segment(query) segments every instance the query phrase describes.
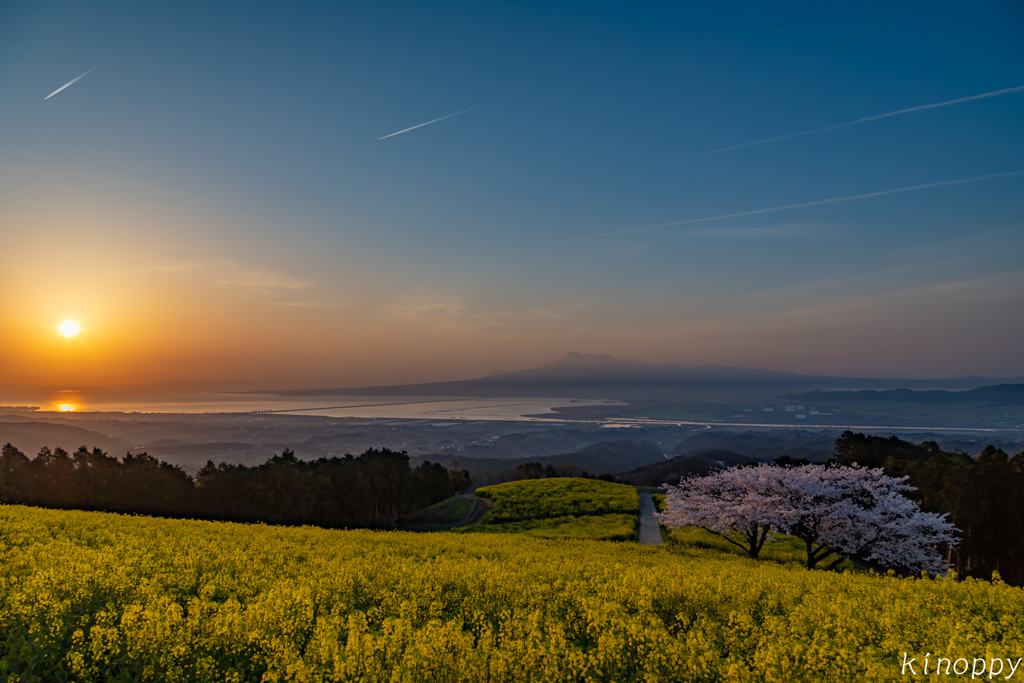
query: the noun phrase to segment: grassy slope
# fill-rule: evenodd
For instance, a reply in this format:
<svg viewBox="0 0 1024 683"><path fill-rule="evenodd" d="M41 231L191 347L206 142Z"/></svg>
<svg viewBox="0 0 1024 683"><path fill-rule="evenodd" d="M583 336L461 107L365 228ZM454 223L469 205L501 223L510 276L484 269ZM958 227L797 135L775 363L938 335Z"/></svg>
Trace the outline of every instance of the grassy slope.
<svg viewBox="0 0 1024 683"><path fill-rule="evenodd" d="M639 510L639 499L633 487L599 480L572 478L554 478L517 481L478 489L477 495L495 500L494 507L485 519L484 523L499 523L556 517L613 514L636 514Z"/></svg>
<svg viewBox="0 0 1024 683"><path fill-rule="evenodd" d="M1001 585L817 572L676 545L660 547L502 535L421 534L291 528L175 520L0 506L0 671L8 680L263 681L377 680L516 681L596 681L667 680L800 682L900 680L901 655L941 657L1018 657L1024 649L1024 590Z"/></svg>
<svg viewBox="0 0 1024 683"><path fill-rule="evenodd" d="M422 531L436 531L445 530L452 526L460 523L469 513L473 505L473 500L469 498L452 497L429 507L417 511L403 520L401 525L403 529Z"/></svg>
<svg viewBox="0 0 1024 683"><path fill-rule="evenodd" d="M639 507L639 497L632 487L605 481L570 478L553 478L517 481L478 489L477 495L495 500L494 508L484 517L481 524L463 529L463 533L512 533L544 538L566 538L620 541L636 540L636 517Z"/></svg>
<svg viewBox="0 0 1024 683"><path fill-rule="evenodd" d="M747 556L742 549L711 532L697 527L685 527L681 529L669 530L663 534L668 542L696 549L707 549L737 555ZM776 540L766 543L762 548L759 558L776 562L801 564L806 562L806 546L804 542L793 536L774 534ZM658 512L664 511L666 495L654 493L653 498ZM853 564L847 561L839 565L839 570L852 569Z"/></svg>
<svg viewBox="0 0 1024 683"><path fill-rule="evenodd" d="M693 526L669 531L666 539L671 543L695 549L703 549L746 557L746 553L740 548L730 543L720 536L705 530ZM765 543L760 552L759 559L783 563L794 563L801 565L806 564L806 544L796 537L784 535L776 535L776 540ZM839 570L853 569L854 565L847 560L839 565ZM834 556L830 556L822 566L829 564Z"/></svg>

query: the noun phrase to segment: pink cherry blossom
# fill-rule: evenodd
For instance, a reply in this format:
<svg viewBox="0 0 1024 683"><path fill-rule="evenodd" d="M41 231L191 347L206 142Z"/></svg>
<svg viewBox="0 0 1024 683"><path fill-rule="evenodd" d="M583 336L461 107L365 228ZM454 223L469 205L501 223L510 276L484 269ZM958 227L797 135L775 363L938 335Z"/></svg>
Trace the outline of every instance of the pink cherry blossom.
<svg viewBox="0 0 1024 683"><path fill-rule="evenodd" d="M668 527L697 526L721 535L756 559L764 543L772 539L771 532L794 535L806 542L808 569L835 553L832 568L845 558L868 567L911 573L923 571L940 574L948 568L939 550L942 545L954 546L953 527L942 515L924 512L904 494L914 489L904 479L889 477L880 469L842 466L808 465L796 467L757 466L728 469L709 476L684 478L678 486L667 486L666 511L658 517Z"/></svg>

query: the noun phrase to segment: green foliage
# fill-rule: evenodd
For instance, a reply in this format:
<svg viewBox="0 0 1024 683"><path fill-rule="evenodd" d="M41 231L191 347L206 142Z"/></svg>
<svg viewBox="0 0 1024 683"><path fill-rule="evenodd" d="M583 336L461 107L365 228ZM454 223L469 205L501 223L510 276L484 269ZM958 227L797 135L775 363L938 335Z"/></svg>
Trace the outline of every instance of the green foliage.
<svg viewBox="0 0 1024 683"><path fill-rule="evenodd" d="M463 533L514 533L539 538L548 538L583 539L613 541L632 541L636 539L636 516L629 514L608 514L578 517L569 516L530 520L497 524L482 524L456 530Z"/></svg>
<svg viewBox="0 0 1024 683"><path fill-rule="evenodd" d="M652 499L655 505L656 512L664 512L666 505L666 494L657 493L652 495Z"/></svg>
<svg viewBox="0 0 1024 683"><path fill-rule="evenodd" d="M90 451L83 446L71 454L60 448L42 448L35 458L30 459L8 442L0 451L0 501L53 507L163 515L183 513L190 507L194 482L180 467L161 462L145 453L125 455L121 461L96 448Z"/></svg>
<svg viewBox="0 0 1024 683"><path fill-rule="evenodd" d="M506 683L525 681L714 681L780 683L899 681L902 653L915 657L1019 657L1024 648L1024 590L996 582L907 579L861 573L816 572L673 544L664 548L571 539L546 540L511 534L419 534L362 530L348 531L175 520L0 505L0 679L12 681L122 681L187 683L213 681L451 681Z"/></svg>
<svg viewBox="0 0 1024 683"><path fill-rule="evenodd" d="M744 557L749 556L739 548L713 532L697 527L684 527L668 531L668 543L687 548L712 550ZM794 536L775 534L775 541L765 544L760 551L759 559L783 563L795 563L803 566L806 562L806 542ZM836 567L837 571L853 569L855 565L845 560ZM831 555L825 558L826 564L839 557ZM743 541L737 536L737 541Z"/></svg>
<svg viewBox="0 0 1024 683"><path fill-rule="evenodd" d="M476 495L494 500L495 506L482 521L488 524L557 517L613 514L637 514L639 510L639 498L634 487L598 480L575 478L553 478L511 482L477 489Z"/></svg>
<svg viewBox="0 0 1024 683"><path fill-rule="evenodd" d="M512 482L478 489L477 495L495 500L494 508L483 519L482 524L461 530L465 533L482 533L519 534L541 538L557 538L623 541L636 539L636 515L639 510L639 499L633 487L599 480L571 478L553 478Z"/></svg>
<svg viewBox="0 0 1024 683"><path fill-rule="evenodd" d="M462 522L472 509L474 501L470 498L452 497L428 507L417 511L402 520L400 524L401 528L422 531L435 531L446 530L451 526Z"/></svg>
<svg viewBox="0 0 1024 683"><path fill-rule="evenodd" d="M927 512L949 513L948 520L961 530L959 547L951 552L954 567L959 574L988 578L995 569L1012 585L1024 585L1024 452L1012 457L990 445L975 459L962 452L943 452L935 442L909 443L894 436L887 438L857 434L847 431L836 442L836 459L843 464L858 463L865 466L880 467L891 477L909 476L909 483L918 489L913 496Z"/></svg>
<svg viewBox="0 0 1024 683"><path fill-rule="evenodd" d="M0 501L57 508L96 510L218 520L335 527L388 527L397 517L447 498L467 485L465 471L449 469L427 461L412 470L407 453L372 448L357 457L349 456L300 461L290 449L255 467L208 462L193 479L182 470L145 454L127 454L120 460L96 449L81 448L72 455L61 449L44 448L31 460L9 443L0 450Z"/></svg>

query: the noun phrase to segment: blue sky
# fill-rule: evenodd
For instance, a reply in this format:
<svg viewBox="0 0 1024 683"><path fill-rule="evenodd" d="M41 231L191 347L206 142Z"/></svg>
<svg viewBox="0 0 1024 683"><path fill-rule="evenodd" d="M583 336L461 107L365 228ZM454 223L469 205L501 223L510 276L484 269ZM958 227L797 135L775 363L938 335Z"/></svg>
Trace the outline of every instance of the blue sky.
<svg viewBox="0 0 1024 683"><path fill-rule="evenodd" d="M899 110L1024 85L1024 12L1011 3L795 4L783 9L753 3L704 7L664 4L364 3L360 5L41 3L0 5L0 205L6 269L16 275L23 314L5 330L19 337L55 316L93 317L108 336L125 336L140 308L167 311L148 324L164 331L130 349L91 356L95 371L156 380L172 378L356 384L455 378L536 365L575 350L687 365L717 363L819 373L882 376L1023 375L1024 322L1024 174L711 222L632 231L647 226L1024 170L1024 91L968 102L694 159L712 150ZM53 289L41 272L77 272L75 288ZM472 111L382 140L385 135L480 104ZM50 92L96 65L96 70L46 101ZM265 339L264 327L288 331L287 341ZM118 297L127 288L141 292L130 306Z"/></svg>

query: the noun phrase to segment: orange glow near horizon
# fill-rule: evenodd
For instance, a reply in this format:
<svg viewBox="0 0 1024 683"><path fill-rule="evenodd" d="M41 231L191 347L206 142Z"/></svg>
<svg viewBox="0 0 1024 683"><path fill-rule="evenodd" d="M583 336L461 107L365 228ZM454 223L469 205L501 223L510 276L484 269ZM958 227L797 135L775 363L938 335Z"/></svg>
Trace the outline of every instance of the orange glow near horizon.
<svg viewBox="0 0 1024 683"><path fill-rule="evenodd" d="M212 221L157 204L146 212L115 196L103 208L10 212L20 235L4 251L8 280L17 285L0 318L0 389L47 393L38 403L55 412L70 404L75 412L92 410L95 403L55 393L74 386L79 391L192 391L348 387L444 381L484 376L497 368L512 370L541 366L573 349L651 363L736 365L826 375L927 377L966 374L1001 376L1020 374L1012 326L1000 334L978 336L977 331L1002 311L1013 310L1024 276L1018 275L958 289L919 289L819 303L812 294L779 290L741 296L695 295L675 314L673 294L652 294L642 307L628 294L550 303L534 298L522 299L459 281L436 283L436 290L413 279L423 274L413 268L408 279L374 285L372 258L328 269L272 257L251 245L225 244L207 236L219 227ZM960 365L948 366L936 343L939 338L950 353L975 348ZM180 234L189 247L166 246L153 235ZM46 273L75 273L89 263L88 278L42 277ZM947 329L954 308L963 324ZM242 223L230 218L224 224L233 230Z"/></svg>
<svg viewBox="0 0 1024 683"><path fill-rule="evenodd" d="M44 411L58 412L63 413L73 413L82 410L86 405L84 398L82 393L76 389L62 389L47 393L51 394L41 402Z"/></svg>

